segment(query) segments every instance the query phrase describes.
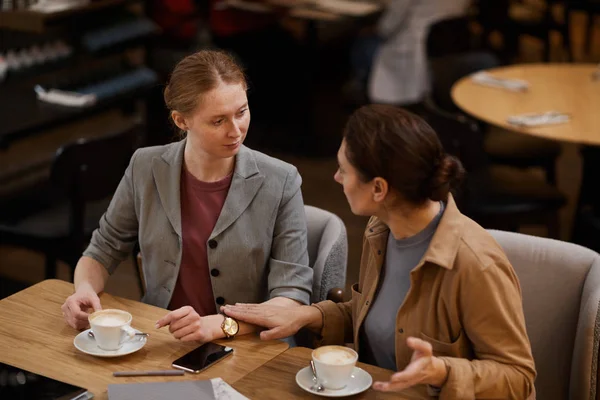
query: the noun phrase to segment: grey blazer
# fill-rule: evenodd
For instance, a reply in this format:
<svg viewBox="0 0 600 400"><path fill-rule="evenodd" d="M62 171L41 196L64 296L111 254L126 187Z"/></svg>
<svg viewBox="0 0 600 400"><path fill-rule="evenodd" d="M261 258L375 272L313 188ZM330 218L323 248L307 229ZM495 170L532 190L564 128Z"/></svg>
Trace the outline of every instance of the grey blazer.
<svg viewBox="0 0 600 400"><path fill-rule="evenodd" d="M223 208L207 244L209 268L219 270L218 276L210 276L216 306L241 302L258 303L277 296L287 297L308 305L311 293L313 272L308 265L306 220L301 190L301 179L295 167L242 146L237 156L231 184ZM143 261L143 268L147 287L143 301L167 309L178 276L182 254L182 240L180 194L180 177L186 140L164 146L142 148L135 152L106 213L101 218L99 227L93 234L91 242L83 254L100 262L112 274L120 262L131 253L135 243L139 240Z"/></svg>

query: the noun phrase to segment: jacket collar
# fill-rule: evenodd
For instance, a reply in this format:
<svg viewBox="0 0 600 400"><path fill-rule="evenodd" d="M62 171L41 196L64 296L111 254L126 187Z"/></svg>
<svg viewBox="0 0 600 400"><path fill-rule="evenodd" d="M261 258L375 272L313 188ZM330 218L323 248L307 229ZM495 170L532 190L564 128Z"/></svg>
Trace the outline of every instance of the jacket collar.
<svg viewBox="0 0 600 400"><path fill-rule="evenodd" d="M186 139L168 146L165 151L161 155L153 158L152 163L152 171L154 179L160 199L166 214L175 232L181 237L182 233L181 224L180 185L180 180Z"/></svg>
<svg viewBox="0 0 600 400"><path fill-rule="evenodd" d="M454 263L463 234L464 217L457 207L452 195L449 194L445 210L437 228L433 236L430 244L417 268L425 262L430 262L449 270L453 269ZM372 217L367 226L366 237L369 241L385 238L386 241L389 234L389 228L382 221L375 217Z"/></svg>
<svg viewBox="0 0 600 400"><path fill-rule="evenodd" d="M227 229L242 213L248 206L258 191L265 177L259 171L253 151L242 145L236 157L235 166L230 189L211 237L215 236ZM152 171L161 202L174 231L180 236L182 235L181 218L180 180L185 148L187 140L185 139L170 146L158 157L154 158L152 162Z"/></svg>
<svg viewBox="0 0 600 400"><path fill-rule="evenodd" d="M254 152L243 145L236 157L236 162L230 188L224 204L218 219L211 235L212 238L220 234L226 229L243 213L253 200L263 183L265 177L260 171L257 164Z"/></svg>

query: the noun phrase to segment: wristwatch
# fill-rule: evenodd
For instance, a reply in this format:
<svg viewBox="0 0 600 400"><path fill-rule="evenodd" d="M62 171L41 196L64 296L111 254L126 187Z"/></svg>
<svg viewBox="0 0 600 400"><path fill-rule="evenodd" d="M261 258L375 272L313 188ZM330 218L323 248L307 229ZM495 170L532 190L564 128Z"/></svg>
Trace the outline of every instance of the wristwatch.
<svg viewBox="0 0 600 400"><path fill-rule="evenodd" d="M226 338L233 338L237 334L239 330L239 326L238 322L234 319L224 314L223 313L224 319L221 325L221 328L224 333Z"/></svg>

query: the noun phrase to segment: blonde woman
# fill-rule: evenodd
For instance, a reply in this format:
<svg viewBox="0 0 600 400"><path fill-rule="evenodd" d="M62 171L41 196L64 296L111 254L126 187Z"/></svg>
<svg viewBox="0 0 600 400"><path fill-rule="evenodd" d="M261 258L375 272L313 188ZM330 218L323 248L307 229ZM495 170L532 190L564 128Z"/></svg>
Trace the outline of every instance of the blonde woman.
<svg viewBox="0 0 600 400"><path fill-rule="evenodd" d="M175 125L185 133L185 139L169 145L139 149L135 152L110 205L75 270L75 293L68 298L62 307L66 322L74 328L82 329L87 326L87 309L101 309L98 293L102 291L108 277L139 241L147 289L143 302L172 310L157 322L157 328L167 326L175 338L185 341L207 342L223 337L255 331L255 326L243 323L233 332L224 330L224 316L218 313L219 306L241 302L258 303L263 302L284 307L294 307L309 302L312 285L312 269L308 267L306 227L300 177L295 167L243 146L250 125L250 110L246 94L247 84L241 68L225 52L201 51L183 59L175 68L164 92L165 101Z"/></svg>

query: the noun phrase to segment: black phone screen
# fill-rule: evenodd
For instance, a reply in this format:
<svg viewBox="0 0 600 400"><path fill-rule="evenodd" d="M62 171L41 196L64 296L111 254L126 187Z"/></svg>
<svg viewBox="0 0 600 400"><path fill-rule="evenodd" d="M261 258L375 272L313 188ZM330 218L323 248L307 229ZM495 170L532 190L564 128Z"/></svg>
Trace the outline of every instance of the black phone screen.
<svg viewBox="0 0 600 400"><path fill-rule="evenodd" d="M212 343L206 343L195 349L173 362L172 367L182 369L189 372L198 373L205 369L209 366L229 355L233 352L232 348L227 347Z"/></svg>

